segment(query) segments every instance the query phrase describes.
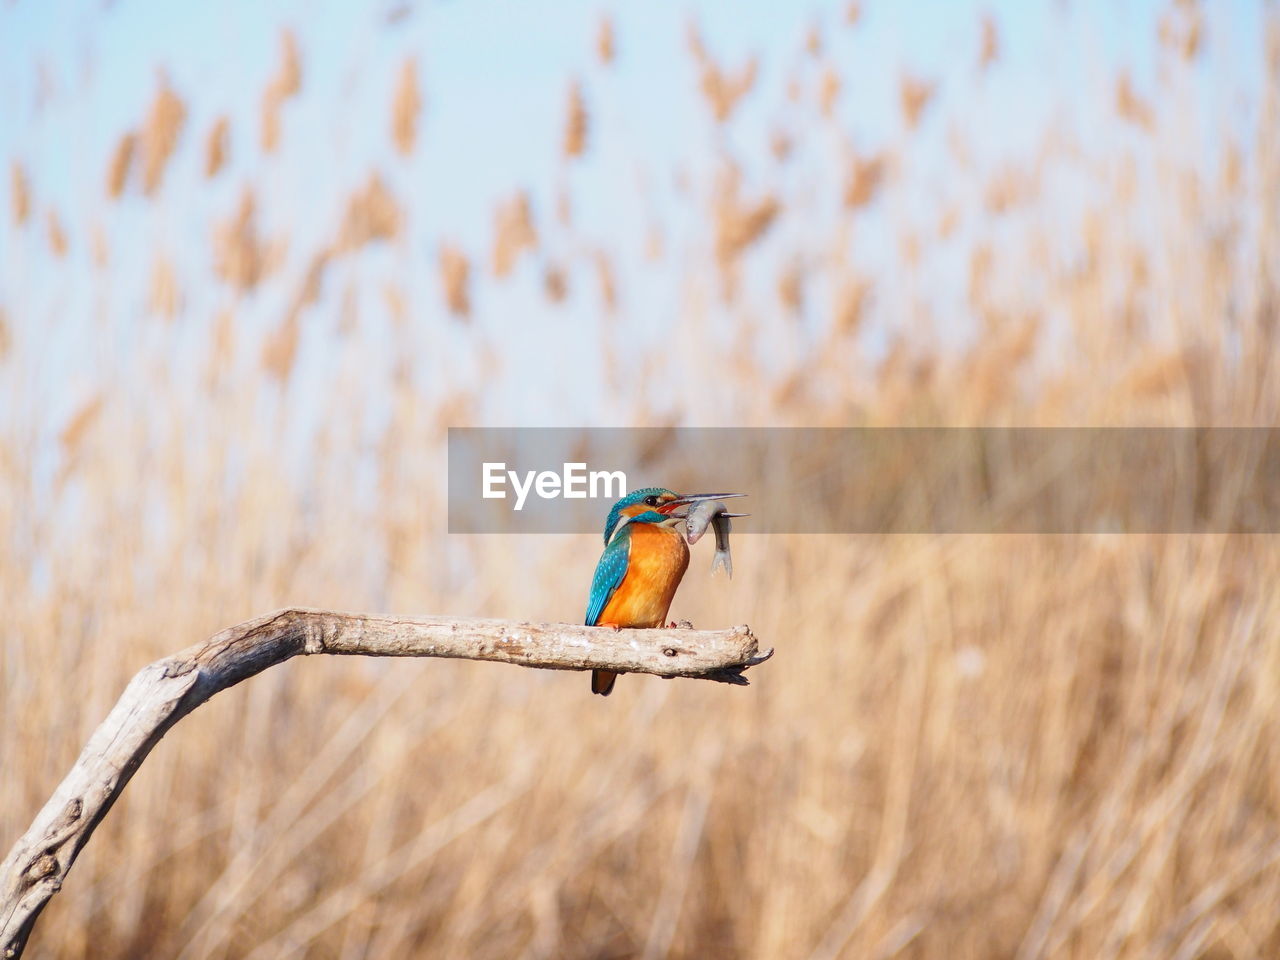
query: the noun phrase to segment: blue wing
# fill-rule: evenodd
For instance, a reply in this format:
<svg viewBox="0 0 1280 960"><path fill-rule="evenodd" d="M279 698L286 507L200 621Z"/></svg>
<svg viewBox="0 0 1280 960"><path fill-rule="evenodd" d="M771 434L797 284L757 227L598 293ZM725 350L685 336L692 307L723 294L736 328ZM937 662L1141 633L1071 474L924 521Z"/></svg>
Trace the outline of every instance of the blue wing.
<svg viewBox="0 0 1280 960"><path fill-rule="evenodd" d="M630 530L624 529L618 533L602 553L593 578L586 612L585 625L592 626L596 625L610 599L624 579L628 568L629 558Z"/></svg>

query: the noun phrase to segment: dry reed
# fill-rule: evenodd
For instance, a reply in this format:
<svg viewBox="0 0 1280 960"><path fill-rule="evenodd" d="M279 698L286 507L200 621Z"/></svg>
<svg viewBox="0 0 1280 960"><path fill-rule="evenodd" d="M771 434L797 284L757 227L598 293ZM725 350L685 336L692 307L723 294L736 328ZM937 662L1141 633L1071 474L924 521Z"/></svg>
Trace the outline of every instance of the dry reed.
<svg viewBox="0 0 1280 960"><path fill-rule="evenodd" d="M608 65L614 62L616 55L616 42L613 21L610 17L605 16L600 19L596 34L596 50L598 59L602 65Z"/></svg>
<svg viewBox="0 0 1280 960"><path fill-rule="evenodd" d="M1129 71L1124 69L1116 80L1116 109L1123 118L1149 132L1154 128L1154 114L1152 108L1134 89Z"/></svg>
<svg viewBox="0 0 1280 960"><path fill-rule="evenodd" d="M881 186L887 172L887 160L882 154L863 158L853 157L845 184L843 201L846 208L857 209L870 203L875 197Z"/></svg>
<svg viewBox="0 0 1280 960"><path fill-rule="evenodd" d="M219 278L243 292L254 289L264 274L266 257L263 244L256 227L256 198L251 188L246 187L242 192L236 213L230 220L216 228L214 248L215 252L214 263L215 272Z"/></svg>
<svg viewBox="0 0 1280 960"><path fill-rule="evenodd" d="M568 293L567 278L564 270L559 265L549 264L544 271L543 280L543 286L545 294L549 302L557 304L563 302Z"/></svg>
<svg viewBox="0 0 1280 960"><path fill-rule="evenodd" d="M569 87L563 147L564 155L571 158L581 156L586 149L588 132L588 117L580 82L574 81Z"/></svg>
<svg viewBox="0 0 1280 960"><path fill-rule="evenodd" d="M280 324L266 339L263 344L261 358L263 368L279 382L287 383L291 376L296 358L300 337L300 325L297 313L291 311Z"/></svg>
<svg viewBox="0 0 1280 960"><path fill-rule="evenodd" d="M113 199L119 198L124 191L135 153L138 140L137 135L131 131L121 136L114 151L109 165L107 177L107 195Z"/></svg>
<svg viewBox="0 0 1280 960"><path fill-rule="evenodd" d="M399 206L380 176L376 173L370 175L363 188L355 192L349 199L336 243L336 249L340 252L350 252L376 241L388 241L395 238L400 231L402 216Z"/></svg>
<svg viewBox="0 0 1280 960"><path fill-rule="evenodd" d="M178 282L171 262L163 256L158 256L153 263L150 285L149 306L151 312L168 320L174 319L180 311L180 292Z"/></svg>
<svg viewBox="0 0 1280 960"><path fill-rule="evenodd" d="M987 14L982 17L979 57L979 70L985 70L999 59L1000 51L1000 40L998 24L992 14Z"/></svg>
<svg viewBox="0 0 1280 960"><path fill-rule="evenodd" d="M438 258L438 265L441 283L447 307L453 315L464 318L470 316L470 261L462 251L451 245L441 245Z"/></svg>
<svg viewBox="0 0 1280 960"><path fill-rule="evenodd" d="M219 117L211 128L206 140L205 155L205 178L214 178L221 171L227 162L230 146L229 142L230 136L229 118L225 115Z"/></svg>
<svg viewBox="0 0 1280 960"><path fill-rule="evenodd" d="M905 74L900 80L899 90L901 111L908 128L915 128L919 123L925 110L936 94L936 84Z"/></svg>
<svg viewBox="0 0 1280 960"><path fill-rule="evenodd" d="M510 273L522 252L537 250L538 236L527 191L520 191L497 206L494 218L494 237L492 255L492 272L495 277L502 278Z"/></svg>
<svg viewBox="0 0 1280 960"><path fill-rule="evenodd" d="M145 194L151 197L160 187L166 166L176 147L186 118L186 107L163 76L139 136L142 170L142 183Z"/></svg>
<svg viewBox="0 0 1280 960"><path fill-rule="evenodd" d="M279 145L282 107L289 98L297 95L301 88L301 61L296 39L292 31L283 30L280 39L280 62L276 73L264 91L261 104L261 142L264 152L273 153Z"/></svg>
<svg viewBox="0 0 1280 960"><path fill-rule="evenodd" d="M415 58L409 58L401 66L392 109L392 128L393 140L402 155L407 156L412 153L416 141L418 120L422 105L422 101L417 72L417 62Z"/></svg>
<svg viewBox="0 0 1280 960"><path fill-rule="evenodd" d="M751 92L755 85L759 63L755 57L751 57L736 71L731 72L721 67L712 57L706 48L698 27L690 24L687 36L689 49L699 70L701 91L705 100L711 108L713 117L722 124L729 120L739 102Z"/></svg>
<svg viewBox="0 0 1280 960"><path fill-rule="evenodd" d="M1280 20L1269 13L1256 127L1206 146L1148 132L1193 113L1196 76L1158 72L1139 99L1126 72L1090 108L1127 118L1123 139L1051 139L1032 161L992 163L952 132L945 188L919 217L921 136L849 157L832 120L788 106L787 124L726 150L723 133L758 80L773 103L814 88L748 63L725 75L694 32L689 36L713 142L676 189L692 214L676 222L648 209L637 237L598 238L574 227L572 176L529 185L498 212L490 272L452 242L415 246L423 201L373 175L336 209L336 226L286 258L257 225L279 223L270 179L255 180L196 237L214 253L187 258L158 238L142 258L141 285L96 283L105 316L129 315L152 270L152 309L182 322L86 323L83 348L105 358L101 379L74 396L49 379L47 319L9 289L0 313L0 376L37 401L0 413L0 587L7 609L0 651L0 838L19 834L137 667L237 620L285 604L548 619L579 617L600 537L472 537L448 534L444 431L521 414L529 392L587 402L526 350L524 314L449 325L517 289L502 277L539 244L529 197L556 203L530 291L553 302L589 291L618 316L595 328L536 331L605 392L593 417L639 425L1271 424L1280 405L1276 259L1280 246ZM698 550L671 613L704 626L748 621L779 653L747 690L629 678L606 703L588 695L584 677L461 663L298 664L231 690L168 734L101 827L37 929L31 953L54 958L339 956L1114 958L1280 955L1280 723L1280 551L1270 536L782 536L737 538L734 581L708 580ZM163 82L113 196L140 186L160 220L178 208L160 175L180 152L185 108ZM10 243L35 215L34 256L58 259L68 246L38 174L12 160ZM906 124L963 124L965 93L907 79L891 95ZM1198 5L1177 3L1164 30L1172 64L1209 55ZM586 107L575 83L561 150L576 158L588 145ZM1048 197L1058 169L1095 189L1068 214ZM273 98L299 89L301 53L286 33ZM936 315L925 296L949 269L963 290ZM875 271L852 243L884 214ZM674 318L639 316L653 301L636 290L670 292ZM101 236L123 252L94 282L125 270L133 234ZM191 169L226 169L212 132ZM793 52L809 79L823 76L798 33ZM1001 48L987 19L978 61L989 66ZM73 229L90 229L97 215L62 206ZM736 298L716 303L707 278L721 276ZM844 90L861 90L855 66L839 65ZM831 462L817 450L809 466L819 486ZM945 337L961 317L974 322L971 339ZM417 136L396 125L395 147L409 153ZM614 149L606 117L590 133ZM391 240L397 269L379 271ZM799 504L824 518L823 497Z"/></svg>
<svg viewBox="0 0 1280 960"><path fill-rule="evenodd" d="M30 215L31 203L31 193L29 181L25 171L21 164L15 160L11 164L11 204L13 217L15 225L20 226L25 224Z"/></svg>
<svg viewBox="0 0 1280 960"><path fill-rule="evenodd" d="M595 257L595 262L600 291L601 300L606 310L611 313L617 309L618 296L614 269L610 257L603 251L598 251Z"/></svg>
<svg viewBox="0 0 1280 960"><path fill-rule="evenodd" d="M69 247L68 239L60 217L56 210L50 209L47 213L46 219L49 247L52 254L59 259L65 258Z"/></svg>

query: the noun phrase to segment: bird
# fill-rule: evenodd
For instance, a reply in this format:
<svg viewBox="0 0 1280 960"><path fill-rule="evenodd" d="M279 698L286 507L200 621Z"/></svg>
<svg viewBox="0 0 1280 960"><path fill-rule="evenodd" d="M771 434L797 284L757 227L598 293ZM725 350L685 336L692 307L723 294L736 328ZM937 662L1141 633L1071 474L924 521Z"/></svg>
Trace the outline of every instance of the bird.
<svg viewBox="0 0 1280 960"><path fill-rule="evenodd" d="M675 528L685 520L688 506L702 501L724 499L743 494L700 494L680 495L660 486L635 490L615 502L607 515L603 535L605 547L599 560L591 584L585 619L586 626L645 628L663 626L673 598L689 563L689 550L683 535ZM605 697L612 692L618 673L594 668L591 679L592 692Z"/></svg>

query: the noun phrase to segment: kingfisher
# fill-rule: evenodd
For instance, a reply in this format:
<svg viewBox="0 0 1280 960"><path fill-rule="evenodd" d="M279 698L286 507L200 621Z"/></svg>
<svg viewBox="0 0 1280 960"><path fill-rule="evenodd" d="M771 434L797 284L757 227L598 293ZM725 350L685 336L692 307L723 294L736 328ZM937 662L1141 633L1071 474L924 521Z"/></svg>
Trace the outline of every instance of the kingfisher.
<svg viewBox="0 0 1280 960"><path fill-rule="evenodd" d="M702 494L680 495L659 486L638 489L615 502L608 514L603 533L605 546L592 579L585 620L585 625L647 628L663 626L675 593L688 566L689 552L684 536L675 528L686 519L688 507L701 501L726 499L744 494ZM617 672L596 669L592 671L591 692L608 697L615 683Z"/></svg>

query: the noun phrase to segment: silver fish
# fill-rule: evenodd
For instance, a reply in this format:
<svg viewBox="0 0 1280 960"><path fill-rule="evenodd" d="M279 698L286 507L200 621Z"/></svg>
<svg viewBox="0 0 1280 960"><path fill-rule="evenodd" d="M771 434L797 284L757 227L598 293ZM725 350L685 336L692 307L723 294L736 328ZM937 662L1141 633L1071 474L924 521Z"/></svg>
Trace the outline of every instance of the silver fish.
<svg viewBox="0 0 1280 960"><path fill-rule="evenodd" d="M686 535L688 543L692 545L705 534L708 525L714 526L716 541L716 551L713 558L712 573L723 566L728 577L732 578L732 562L729 543L729 536L731 529L731 518L749 516L749 514L730 513L723 502L716 500L697 503L686 515Z"/></svg>

